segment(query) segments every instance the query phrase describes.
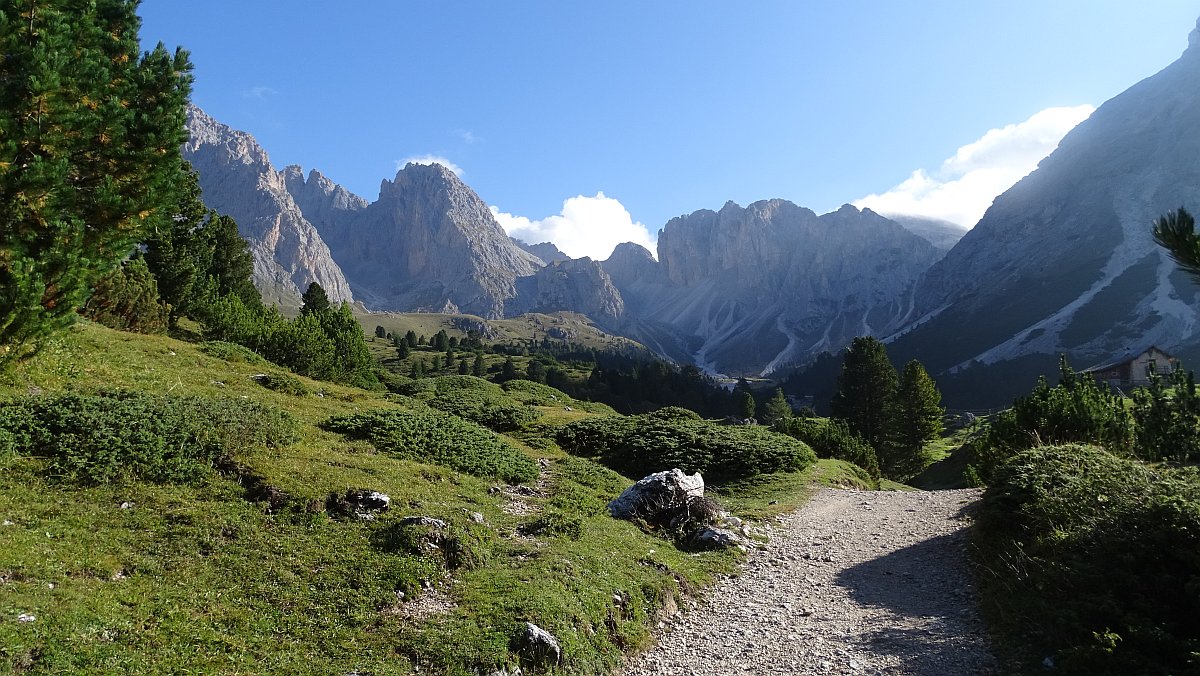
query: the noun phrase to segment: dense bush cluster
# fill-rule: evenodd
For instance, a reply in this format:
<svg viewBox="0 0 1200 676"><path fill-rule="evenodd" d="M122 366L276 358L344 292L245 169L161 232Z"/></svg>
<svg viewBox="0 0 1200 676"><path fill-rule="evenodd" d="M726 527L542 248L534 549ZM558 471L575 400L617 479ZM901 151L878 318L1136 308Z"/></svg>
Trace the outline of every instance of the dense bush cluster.
<svg viewBox="0 0 1200 676"><path fill-rule="evenodd" d="M566 425L555 434L561 448L573 454L597 459L602 463L632 478L639 478L649 473L675 468L690 472L702 472L707 482L718 483L771 472L799 470L815 461L814 452L802 442L760 426L721 426L701 419L694 413L683 408L669 407L652 413L634 416L590 418Z"/></svg>
<svg viewBox="0 0 1200 676"><path fill-rule="evenodd" d="M852 433L844 420L809 417L789 417L776 420L774 429L807 443L820 458L832 458L854 463L865 470L877 486L880 479L880 470L876 454L873 448L858 436Z"/></svg>
<svg viewBox="0 0 1200 676"><path fill-rule="evenodd" d="M1020 451L1044 444L1088 443L1101 446L1116 454L1129 455L1134 448L1135 434L1134 420L1123 399L1090 376L1076 374L1063 357L1060 363L1060 382L1051 388L1043 377L1031 393L1016 400L1011 408L992 418L986 437L974 447L979 464L976 468L983 479L988 481L999 464Z"/></svg>
<svg viewBox="0 0 1200 676"><path fill-rule="evenodd" d="M413 381L396 386L396 392L423 401L431 407L457 416L499 432L515 432L523 429L540 417L540 412L511 400L500 386L477 377L465 375L452 375Z"/></svg>
<svg viewBox="0 0 1200 676"><path fill-rule="evenodd" d="M979 517L981 562L989 604L1033 651L1032 663L1052 654L1061 673L1194 673L1200 648L1200 487L1200 474L1193 468L1182 470L1151 468L1092 446L1041 446L1019 452L996 467Z"/></svg>
<svg viewBox="0 0 1200 676"><path fill-rule="evenodd" d="M368 440L380 451L419 462L441 465L476 476L497 478L512 483L534 480L538 474L537 464L518 449L482 427L449 414L434 410L416 411L380 409L333 419L323 424L325 428L354 438Z"/></svg>
<svg viewBox="0 0 1200 676"><path fill-rule="evenodd" d="M49 458L51 475L60 479L89 485L126 479L138 479L160 483L192 483L204 477L215 462L230 458L248 447L285 445L295 440L296 422L287 414L249 401L159 396L121 392L96 395L67 394L23 398L0 404L0 455L9 454Z"/></svg>

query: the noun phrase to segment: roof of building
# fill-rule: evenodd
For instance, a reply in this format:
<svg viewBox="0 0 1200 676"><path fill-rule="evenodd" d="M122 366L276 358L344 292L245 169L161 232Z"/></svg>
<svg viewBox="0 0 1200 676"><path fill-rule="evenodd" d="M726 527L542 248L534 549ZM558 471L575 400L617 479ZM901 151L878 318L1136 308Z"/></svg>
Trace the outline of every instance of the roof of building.
<svg viewBox="0 0 1200 676"><path fill-rule="evenodd" d="M1139 350L1129 350L1121 357L1114 361L1098 364L1084 369L1080 372L1087 373L1113 369L1134 361L1137 357L1154 350L1166 355L1168 359L1175 360L1176 358L1155 345L1151 345Z"/></svg>

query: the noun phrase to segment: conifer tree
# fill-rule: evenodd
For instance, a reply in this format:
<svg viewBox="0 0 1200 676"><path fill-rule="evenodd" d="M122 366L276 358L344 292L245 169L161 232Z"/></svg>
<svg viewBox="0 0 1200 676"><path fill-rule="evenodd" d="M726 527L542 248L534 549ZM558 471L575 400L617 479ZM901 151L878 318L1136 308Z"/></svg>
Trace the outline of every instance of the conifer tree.
<svg viewBox="0 0 1200 676"><path fill-rule="evenodd" d="M407 330L403 338L410 348L415 348L418 344L418 339L416 333L411 330Z"/></svg>
<svg viewBox="0 0 1200 676"><path fill-rule="evenodd" d="M511 356L506 358L505 362L503 364L499 380L502 382L506 382L517 378L517 373L515 364Z"/></svg>
<svg viewBox="0 0 1200 676"><path fill-rule="evenodd" d="M86 317L111 328L142 333L161 333L167 328L168 308L160 301L155 278L140 255L127 261L97 283L82 312Z"/></svg>
<svg viewBox="0 0 1200 676"><path fill-rule="evenodd" d="M486 374L486 363L482 354L483 353L477 353L475 357L472 368L472 375L479 377L484 377Z"/></svg>
<svg viewBox="0 0 1200 676"><path fill-rule="evenodd" d="M889 426L898 379L895 369L888 359L885 346L878 339L863 336L855 338L844 354L842 372L838 379L838 390L832 402L832 408L835 416L846 421L852 431L861 437L879 453L883 451L888 440Z"/></svg>
<svg viewBox="0 0 1200 676"><path fill-rule="evenodd" d="M526 378L534 382L543 383L545 382L546 370L544 365L539 361L531 359L528 363L526 370Z"/></svg>
<svg viewBox="0 0 1200 676"><path fill-rule="evenodd" d="M767 401L762 410L761 417L764 423L771 424L776 421L791 417L792 410L781 388L776 388L772 397Z"/></svg>
<svg viewBox="0 0 1200 676"><path fill-rule="evenodd" d="M753 395L749 391L735 392L735 414L742 419L750 419L754 417L756 405Z"/></svg>
<svg viewBox="0 0 1200 676"><path fill-rule="evenodd" d="M459 361L458 370L458 375L470 375L470 366L467 359L464 358Z"/></svg>
<svg viewBox="0 0 1200 676"><path fill-rule="evenodd" d="M0 365L31 355L44 339L70 324L94 284L124 260L152 225L167 222L184 180L184 164L178 148L186 139L184 108L191 88L190 65L185 51L168 52L161 44L149 53L141 54L136 0L29 0L0 4Z"/></svg>
<svg viewBox="0 0 1200 676"><path fill-rule="evenodd" d="M311 282L302 296L302 303L301 314L307 314L322 313L331 308L331 305L326 293L322 286L315 281Z"/></svg>
<svg viewBox="0 0 1200 676"><path fill-rule="evenodd" d="M891 417L891 438L879 459L884 473L892 477L906 477L920 470L924 463L924 447L926 443L938 437L943 429L942 418L944 411L940 404L941 394L921 363L915 359L908 362L900 375Z"/></svg>
<svg viewBox="0 0 1200 676"><path fill-rule="evenodd" d="M387 333L385 328L381 325L377 325L375 328L375 336L378 338L386 338Z"/></svg>

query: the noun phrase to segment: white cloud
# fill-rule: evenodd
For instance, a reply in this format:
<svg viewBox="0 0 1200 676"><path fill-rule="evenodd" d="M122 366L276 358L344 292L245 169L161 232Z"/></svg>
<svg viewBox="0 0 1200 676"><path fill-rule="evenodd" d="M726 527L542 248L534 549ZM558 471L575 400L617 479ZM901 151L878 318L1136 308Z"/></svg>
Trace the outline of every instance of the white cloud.
<svg viewBox="0 0 1200 676"><path fill-rule="evenodd" d="M635 242L654 252L654 240L646 226L633 220L630 214L618 200L599 192L593 197L579 195L565 200L560 214L536 220L501 212L496 206L489 207L498 222L510 236L529 243L551 242L567 255L576 258L587 256L599 261L608 258L615 245L626 242Z"/></svg>
<svg viewBox="0 0 1200 676"><path fill-rule="evenodd" d="M1055 149L1063 136L1094 111L1094 106L1086 105L1049 108L1038 112L1024 122L990 130L977 141L961 147L933 173L918 169L906 180L883 194L872 194L853 202L856 207L867 207L886 215L914 215L944 219L970 228L975 225L995 198L1033 170L1042 159Z"/></svg>
<svg viewBox="0 0 1200 676"><path fill-rule="evenodd" d="M439 164L445 167L461 178L465 173L462 168L442 156L431 155L411 156L407 158L396 161L396 168L398 172L405 167L408 163L423 165Z"/></svg>
<svg viewBox="0 0 1200 676"><path fill-rule="evenodd" d="M245 98L250 98L262 100L272 97L278 94L278 91L268 86L256 86L242 92L242 96Z"/></svg>
<svg viewBox="0 0 1200 676"><path fill-rule="evenodd" d="M454 131L461 141L469 145L482 141L482 139L475 135L471 130L463 129L459 129Z"/></svg>

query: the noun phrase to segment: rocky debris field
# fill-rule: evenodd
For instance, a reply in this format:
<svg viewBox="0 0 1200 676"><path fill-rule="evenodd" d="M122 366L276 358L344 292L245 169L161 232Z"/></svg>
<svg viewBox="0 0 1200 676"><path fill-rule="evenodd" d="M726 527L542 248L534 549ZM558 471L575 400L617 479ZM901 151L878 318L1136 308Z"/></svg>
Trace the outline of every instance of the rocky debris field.
<svg viewBox="0 0 1200 676"><path fill-rule="evenodd" d="M822 489L801 510L776 518L767 547L752 554L741 575L718 583L705 596L699 607L662 625L658 646L632 659L626 674L883 674L958 675L995 673L995 666L977 610L966 558L968 511L981 495L979 490L920 492L874 492Z"/></svg>

